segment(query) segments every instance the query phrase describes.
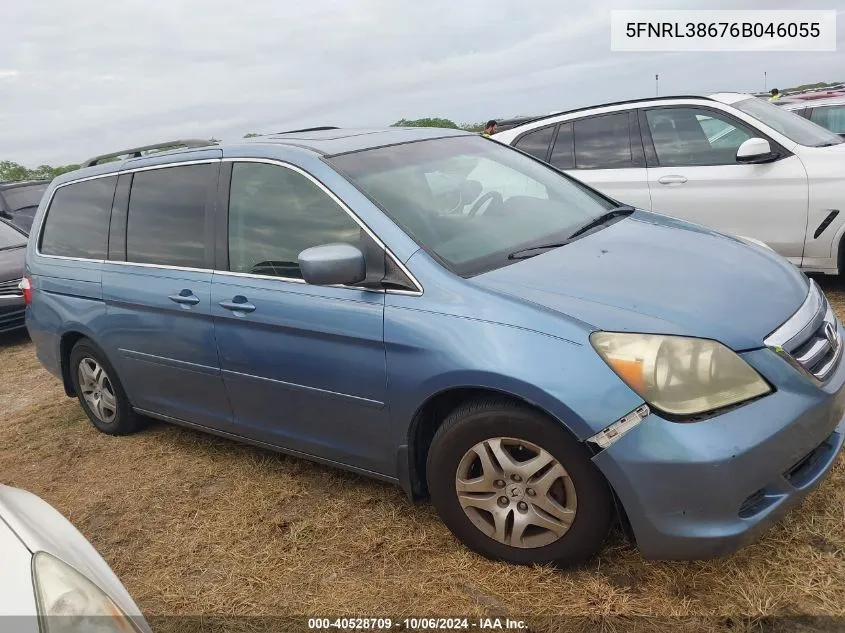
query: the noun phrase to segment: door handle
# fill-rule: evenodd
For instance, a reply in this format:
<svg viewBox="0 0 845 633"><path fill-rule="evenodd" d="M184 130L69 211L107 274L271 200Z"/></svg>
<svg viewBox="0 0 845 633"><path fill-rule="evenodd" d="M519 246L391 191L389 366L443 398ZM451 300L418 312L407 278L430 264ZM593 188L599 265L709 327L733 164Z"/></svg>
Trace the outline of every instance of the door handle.
<svg viewBox="0 0 845 633"><path fill-rule="evenodd" d="M687 182L687 178L681 175L667 175L659 178L658 181L659 183L669 185L678 184L682 184Z"/></svg>
<svg viewBox="0 0 845 633"><path fill-rule="evenodd" d="M243 295L236 295L231 301L225 300L218 303L223 308L234 312L235 313L248 313L256 310L256 306L248 302L248 300Z"/></svg>
<svg viewBox="0 0 845 633"><path fill-rule="evenodd" d="M179 294L170 295L168 298L178 304L185 306L190 306L197 305L201 300L193 294L191 290L187 289L183 289Z"/></svg>

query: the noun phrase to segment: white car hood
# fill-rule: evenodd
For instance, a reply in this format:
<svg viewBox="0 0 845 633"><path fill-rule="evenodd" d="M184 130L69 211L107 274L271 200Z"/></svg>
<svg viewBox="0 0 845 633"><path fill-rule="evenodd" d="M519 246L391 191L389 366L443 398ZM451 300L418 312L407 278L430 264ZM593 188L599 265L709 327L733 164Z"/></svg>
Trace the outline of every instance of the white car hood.
<svg viewBox="0 0 845 633"><path fill-rule="evenodd" d="M140 610L118 578L98 552L74 526L50 505L35 495L21 489L0 485L0 517L32 554L41 551L50 553L82 573L115 601L126 614L145 623Z"/></svg>
<svg viewBox="0 0 845 633"><path fill-rule="evenodd" d="M35 594L32 582L32 554L9 526L0 519L0 570L0 618L10 630L22 633L39 633L39 626L36 618L37 610Z"/></svg>

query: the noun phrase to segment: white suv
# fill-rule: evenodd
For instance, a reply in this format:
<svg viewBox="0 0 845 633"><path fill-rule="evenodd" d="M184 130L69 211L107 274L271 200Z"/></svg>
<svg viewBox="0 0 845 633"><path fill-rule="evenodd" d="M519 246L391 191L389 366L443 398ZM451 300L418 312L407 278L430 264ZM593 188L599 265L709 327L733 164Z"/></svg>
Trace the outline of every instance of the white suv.
<svg viewBox="0 0 845 633"><path fill-rule="evenodd" d="M720 93L708 97L682 96L621 102L542 117L497 134L493 138L535 156L597 188L620 202L681 218L740 237L760 241L805 270L833 274L845 271L845 146L841 137L795 114L748 94Z"/></svg>

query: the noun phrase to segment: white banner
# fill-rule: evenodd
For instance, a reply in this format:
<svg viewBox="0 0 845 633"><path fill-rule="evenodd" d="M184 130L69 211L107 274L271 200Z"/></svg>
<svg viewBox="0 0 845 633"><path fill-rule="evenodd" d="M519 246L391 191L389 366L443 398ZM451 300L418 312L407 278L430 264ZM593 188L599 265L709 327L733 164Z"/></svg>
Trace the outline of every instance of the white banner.
<svg viewBox="0 0 845 633"><path fill-rule="evenodd" d="M687 51L691 52L722 51L751 52L788 51L836 51L836 11L830 10L611 10L611 51Z"/></svg>

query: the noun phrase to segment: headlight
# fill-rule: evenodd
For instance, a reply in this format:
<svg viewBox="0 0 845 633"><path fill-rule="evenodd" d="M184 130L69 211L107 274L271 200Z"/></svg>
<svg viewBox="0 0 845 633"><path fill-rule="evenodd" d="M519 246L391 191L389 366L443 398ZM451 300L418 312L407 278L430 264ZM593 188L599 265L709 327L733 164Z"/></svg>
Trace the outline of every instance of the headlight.
<svg viewBox="0 0 845 633"><path fill-rule="evenodd" d="M623 381L655 408L676 416L694 415L742 402L769 393L771 389L761 376L734 352L716 341L676 336L604 332L596 332L591 335L591 342L600 355Z"/></svg>
<svg viewBox="0 0 845 633"><path fill-rule="evenodd" d="M101 590L84 576L60 560L45 552L39 552L34 556L33 571L41 629L42 633L69 633L73 631L84 631L94 633L138 633L138 630L127 615Z"/></svg>

